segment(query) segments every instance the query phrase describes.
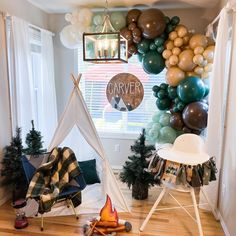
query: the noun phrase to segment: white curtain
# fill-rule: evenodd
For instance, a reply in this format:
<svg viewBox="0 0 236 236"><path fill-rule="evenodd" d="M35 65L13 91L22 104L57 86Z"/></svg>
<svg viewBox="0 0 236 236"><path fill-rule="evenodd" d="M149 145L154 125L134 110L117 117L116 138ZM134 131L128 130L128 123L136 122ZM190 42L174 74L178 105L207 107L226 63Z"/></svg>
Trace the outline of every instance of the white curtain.
<svg viewBox="0 0 236 236"><path fill-rule="evenodd" d="M235 30L236 25L233 10L233 6L229 4L221 10L217 32L215 55L212 76L210 82L209 106L208 121L208 125L206 143L209 155L216 157L216 162L219 173L218 171L217 181L213 182L208 186L203 188L207 194L213 209L216 217L218 212L220 196L225 191L230 191L231 186L230 186L222 181L222 177L225 173L230 174L225 168L224 160L227 161L230 155L226 152L232 152L231 148L235 148L235 144L231 142L235 136L232 129L235 125L228 123L227 117L230 111L236 106L231 103L236 100L236 87L229 87L229 84L233 81L235 81L236 75L234 67L236 62L236 54L235 50L236 40L236 36L231 35ZM230 134L232 139L226 137ZM230 143L231 147L228 150Z"/></svg>
<svg viewBox="0 0 236 236"><path fill-rule="evenodd" d="M31 127L31 120L35 119L33 103L34 99L32 75L32 71L30 50L29 27L28 23L23 20L16 17L12 17L11 43L10 48L11 56L10 60L11 82L12 110L12 116L14 117L13 124L14 129L17 126L22 128L22 135L23 139Z"/></svg>
<svg viewBox="0 0 236 236"><path fill-rule="evenodd" d="M44 138L44 146L47 147L50 143L53 134L57 124L57 114L56 93L55 89L54 68L54 61L53 44L52 33L45 30L41 30L41 40L42 46L41 45L42 60L42 75L41 82L40 99L39 103L40 103L38 114L39 113L38 119L39 119L38 125L39 130L41 131Z"/></svg>
<svg viewBox="0 0 236 236"><path fill-rule="evenodd" d="M0 162L1 162L3 154L3 148L10 143L11 132L10 111L9 90L8 82L7 67L6 46L5 21L4 23L4 19L3 16L0 12L0 96L1 94L0 103ZM6 197L6 194L2 188L0 188L0 205L5 201L4 197ZM0 168L1 170L1 165Z"/></svg>
<svg viewBox="0 0 236 236"><path fill-rule="evenodd" d="M48 146L50 142L56 126L57 124L57 114L56 97L54 75L54 59L53 50L52 33L42 29L36 29L40 31L40 42L39 59L36 64L33 64L32 57L32 48L29 27L34 27L27 22L16 17L11 17L11 24L10 37L11 44L9 50L9 68L11 72L10 80L11 82L12 109L13 123L13 127L17 126L22 128L22 137L24 142L26 135L31 128L31 120L35 120L35 128L40 131L43 137L44 147ZM33 68L37 67L33 74ZM39 73L42 76L38 76ZM34 75L36 72L37 76Z"/></svg>

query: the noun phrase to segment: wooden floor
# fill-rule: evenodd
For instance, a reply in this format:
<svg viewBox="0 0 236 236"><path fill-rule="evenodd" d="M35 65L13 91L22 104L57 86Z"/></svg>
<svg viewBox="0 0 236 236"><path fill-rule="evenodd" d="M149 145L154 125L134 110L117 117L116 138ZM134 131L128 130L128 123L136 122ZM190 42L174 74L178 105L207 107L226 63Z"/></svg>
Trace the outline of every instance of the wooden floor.
<svg viewBox="0 0 236 236"><path fill-rule="evenodd" d="M191 219L180 209L155 212L145 229L143 233L139 232L139 228L157 197L160 192L160 188L154 188L150 190L148 200L143 201L133 200L131 197L131 192L123 185L120 186L128 202L131 207L132 213L119 213L119 217L127 220L131 222L133 226L132 232L128 233L122 233L116 234L122 236L126 235L135 236L141 235L142 236L198 236L197 224ZM83 235L82 231L82 227L87 219L91 218L91 215L82 215L78 221L73 216L45 218L45 228L43 232L40 231L40 219L33 218L29 219L29 225L27 228L20 230L15 230L13 226L15 217L14 209L11 208L9 203L8 203L0 207L0 236L11 236L15 235L34 236L39 236L43 235L50 236L76 236ZM219 222L215 220L212 214L204 210L200 210L200 215L204 232L204 236L223 236L224 234ZM173 192L173 194L178 200L187 205L192 203L189 195L185 193L181 193ZM161 204L160 207L167 207L176 206L175 202L169 197L168 197L165 204ZM193 210L189 211L194 214Z"/></svg>

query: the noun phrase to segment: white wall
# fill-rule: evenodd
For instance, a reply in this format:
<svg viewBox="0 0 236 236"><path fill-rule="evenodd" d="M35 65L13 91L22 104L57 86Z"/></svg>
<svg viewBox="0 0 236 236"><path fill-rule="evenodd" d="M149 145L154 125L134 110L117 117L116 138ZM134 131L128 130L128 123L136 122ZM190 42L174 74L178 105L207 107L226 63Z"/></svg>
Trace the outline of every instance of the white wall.
<svg viewBox="0 0 236 236"><path fill-rule="evenodd" d="M57 94L58 114L60 115L63 110L64 110L66 102L67 101L72 88L72 84L70 80L70 72L76 72L74 66L76 59L74 51L65 48L62 45L59 38L59 33L62 29L66 22L64 19L64 14L53 14L49 16L49 26L50 30L56 33L54 40L55 58L55 74ZM216 16L218 9L214 8L209 10L199 9L189 9L167 10L163 12L170 17L176 15L180 16L182 23L189 27L189 29L194 29L198 32L203 33L206 27L212 19ZM129 139L101 138L109 158L111 165L115 167L122 166L130 153L130 145L134 143L134 139ZM115 151L115 145L119 145L119 152Z"/></svg>
<svg viewBox="0 0 236 236"><path fill-rule="evenodd" d="M0 11L9 13L11 15L17 16L24 19L37 26L48 29L48 14L39 9L31 4L26 0L0 0Z"/></svg>

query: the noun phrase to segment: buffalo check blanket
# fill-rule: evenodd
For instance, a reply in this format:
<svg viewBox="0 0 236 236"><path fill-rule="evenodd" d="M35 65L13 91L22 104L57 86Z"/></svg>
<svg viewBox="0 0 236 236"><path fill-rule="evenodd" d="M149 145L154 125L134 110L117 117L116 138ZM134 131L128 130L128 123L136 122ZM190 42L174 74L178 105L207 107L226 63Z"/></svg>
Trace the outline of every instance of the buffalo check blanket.
<svg viewBox="0 0 236 236"><path fill-rule="evenodd" d="M52 206L58 199L59 195L63 189L67 187L71 184L76 185L74 180L81 172L79 167L74 152L70 148L67 147L63 148L54 148L50 154L47 162L40 166L36 171L31 181L28 189L26 198L32 198L38 200L39 204L39 213L43 214L44 213L50 211ZM81 195L78 189L78 193L73 196L72 201L78 206L81 202Z"/></svg>

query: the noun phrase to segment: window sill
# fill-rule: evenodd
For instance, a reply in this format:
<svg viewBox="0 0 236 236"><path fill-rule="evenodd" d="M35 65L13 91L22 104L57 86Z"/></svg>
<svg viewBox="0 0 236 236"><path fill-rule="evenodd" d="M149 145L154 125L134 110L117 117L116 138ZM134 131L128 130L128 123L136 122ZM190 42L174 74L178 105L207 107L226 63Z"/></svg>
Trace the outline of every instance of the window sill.
<svg viewBox="0 0 236 236"><path fill-rule="evenodd" d="M136 140L139 135L139 133L114 133L102 132L98 132L100 138L105 139L115 139L130 140Z"/></svg>

